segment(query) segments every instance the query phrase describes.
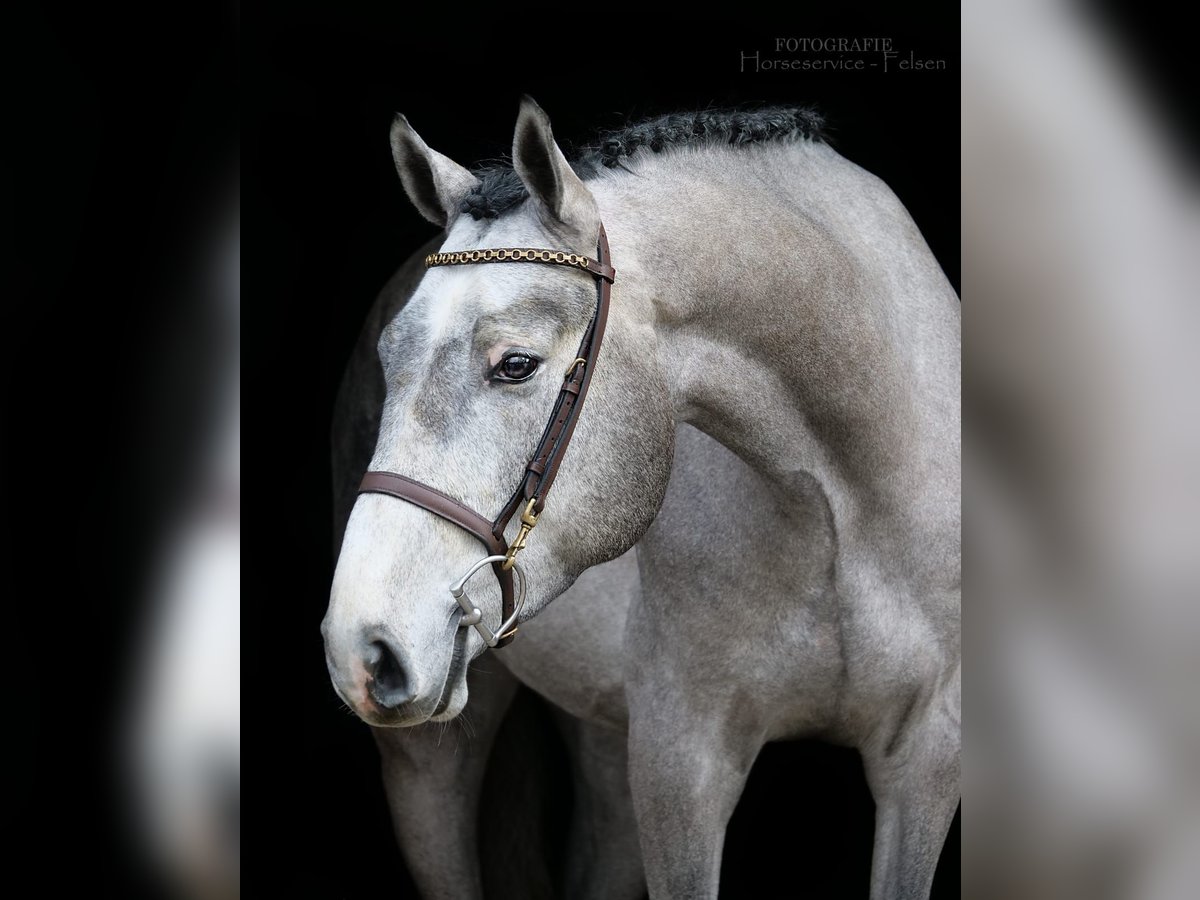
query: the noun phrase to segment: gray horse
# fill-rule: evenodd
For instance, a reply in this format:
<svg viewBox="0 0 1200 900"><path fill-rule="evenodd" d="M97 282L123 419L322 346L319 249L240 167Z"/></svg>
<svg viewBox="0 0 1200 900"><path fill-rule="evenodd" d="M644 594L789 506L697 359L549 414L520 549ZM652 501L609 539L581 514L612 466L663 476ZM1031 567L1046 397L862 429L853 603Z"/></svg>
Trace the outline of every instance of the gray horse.
<svg viewBox="0 0 1200 900"><path fill-rule="evenodd" d="M630 609L640 596L638 554L650 561L686 558L694 530L655 526L635 548L616 560L591 568L548 608L522 628L521 641L467 672L470 698L464 718L406 729L374 728L398 844L424 897L483 897L476 815L492 744L517 686L510 673L560 709L558 723L570 749L576 796L564 867L566 897L617 900L643 896L644 882L626 771L627 706L624 687L625 631ZM778 505L767 484L730 451L688 425L678 427L672 475L658 520L664 523L717 521L751 552L765 556L767 566L734 565L740 574L737 590L725 590L726 571L714 573L707 560L685 566L666 584L667 595L698 608L695 620L699 628L751 634L772 623L761 641L772 653L790 652L819 633L803 620L828 601L830 552L826 505L818 494L792 513ZM374 449L385 392L376 346L380 333L417 288L430 247L422 248L386 285L365 322L338 396L334 419L335 531L338 543ZM715 654L709 664L731 683L742 683L758 664L755 656ZM764 711L764 723L775 713L785 718L773 731L785 732L795 704L808 696L806 682L780 684L788 699ZM788 555L772 559L775 534L790 532L794 543ZM519 897L534 889L508 873L502 883ZM739 601L746 594L759 599L753 606Z"/></svg>
<svg viewBox="0 0 1200 900"><path fill-rule="evenodd" d="M640 539L641 599L630 608L622 676L628 703L630 779L651 896L715 896L724 828L759 746L773 738L808 732L859 748L878 810L871 896L924 897L957 800L959 657L958 301L904 209L887 188L821 143L810 114L782 109L746 116L672 117L607 140L574 171L556 147L543 111L526 100L517 121L513 172L475 176L427 147L401 118L393 129L393 148L405 188L422 213L447 229L442 250L535 245L590 254L603 217L619 272L604 352L548 517L523 557L532 586L525 616L535 615L588 568L619 556ZM387 394L372 468L404 472L483 510L499 508L530 451L557 386L551 376L502 385L487 378L498 363L517 353L550 372L565 369L591 306L589 280L531 265L432 270L380 338ZM349 518L324 629L333 685L363 719L379 726L451 720L467 702L467 662L485 649L475 632L461 628L445 587L478 555L469 536L411 506L363 495ZM766 488L743 501L769 525L741 533L725 527L726 502L705 511L702 491L691 514L655 517L667 488L677 423L690 423L734 451ZM706 607L686 585L698 570L726 602ZM823 519L826 559L801 539L815 509ZM476 604L498 622L499 587L479 582ZM744 590L750 570L771 584L772 603ZM810 591L815 564L826 588ZM374 688L384 665L388 690Z"/></svg>
<svg viewBox="0 0 1200 900"><path fill-rule="evenodd" d="M540 616L523 627L519 644L493 657L484 656L468 670L469 702L464 715L450 721L406 728L373 727L397 841L422 896L429 898L482 898L485 879L479 854L477 811L493 744L519 684L508 670L520 672L520 680L555 705L557 724L570 752L575 799L566 850L564 895L578 899L635 900L646 893L626 768L627 710L624 695L624 632L628 609L638 594L639 578L635 550L614 560L588 570ZM441 240L420 249L386 284L363 325L336 399L332 429L335 553L354 503L358 485L374 451L386 392L376 346L381 333L415 291L425 270L422 260ZM525 882L508 870L501 881L510 896L530 897L549 873L522 872ZM716 443L694 431L695 437L719 451Z"/></svg>

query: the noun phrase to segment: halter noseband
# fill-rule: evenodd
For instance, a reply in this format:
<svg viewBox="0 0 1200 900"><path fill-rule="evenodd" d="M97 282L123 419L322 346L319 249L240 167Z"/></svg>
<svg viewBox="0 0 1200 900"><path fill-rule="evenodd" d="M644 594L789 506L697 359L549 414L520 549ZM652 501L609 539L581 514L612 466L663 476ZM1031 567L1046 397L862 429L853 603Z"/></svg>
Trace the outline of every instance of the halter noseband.
<svg viewBox="0 0 1200 900"><path fill-rule="evenodd" d="M525 597L525 575L515 560L543 509L588 390L605 329L611 289L616 273L612 267L605 229L600 225L596 260L574 253L535 248L512 248L462 251L429 254L424 263L428 267L492 263L536 263L576 268L592 275L597 281L597 304L575 358L565 373L563 383L536 450L511 497L495 519L491 521L445 493L399 474L377 471L366 472L358 493L381 493L409 502L457 525L479 539L489 552L450 587L451 594L463 611L459 626L474 626L489 647L498 648L512 641ZM475 573L489 563L492 567L502 591L502 624L493 632L482 622L482 612L471 603L464 586ZM511 546L504 539L505 528L520 507L520 531ZM519 593L514 601L513 570L519 580Z"/></svg>

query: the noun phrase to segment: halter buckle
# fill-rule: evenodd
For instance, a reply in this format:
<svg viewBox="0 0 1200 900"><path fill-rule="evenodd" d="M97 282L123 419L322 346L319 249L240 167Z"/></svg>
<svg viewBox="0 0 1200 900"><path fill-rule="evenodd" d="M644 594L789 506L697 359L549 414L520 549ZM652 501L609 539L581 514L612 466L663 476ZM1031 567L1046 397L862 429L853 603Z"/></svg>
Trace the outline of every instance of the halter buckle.
<svg viewBox="0 0 1200 900"><path fill-rule="evenodd" d="M537 523L539 517L533 511L537 498L533 497L528 501L520 517L520 527L517 537L508 549L505 560L500 569L507 571L515 565L516 554L526 546L526 540L529 534Z"/></svg>

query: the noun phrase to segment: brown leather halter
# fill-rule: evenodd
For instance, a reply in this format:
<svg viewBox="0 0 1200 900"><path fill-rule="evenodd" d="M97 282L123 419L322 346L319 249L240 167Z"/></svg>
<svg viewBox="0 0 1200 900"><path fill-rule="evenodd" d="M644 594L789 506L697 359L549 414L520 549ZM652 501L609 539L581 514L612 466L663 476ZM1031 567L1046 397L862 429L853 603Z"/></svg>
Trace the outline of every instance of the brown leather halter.
<svg viewBox="0 0 1200 900"><path fill-rule="evenodd" d="M474 625L490 647L503 647L513 639L525 592L524 576L516 562L516 554L525 547L528 535L537 522L570 441L592 377L605 330L611 289L616 273L612 267L604 225L599 228L597 258L547 249L523 248L476 250L429 254L425 261L426 267L494 263L531 263L573 267L590 273L597 281L597 304L575 358L564 375L564 381L535 452L512 495L495 519L491 521L452 497L432 487L392 472L368 471L363 478L358 493L382 493L413 504L451 522L475 536L487 548L489 556L475 564L450 590L464 612L460 626ZM494 633L481 623L481 614L465 594L465 582L486 564L490 562L502 590L502 624ZM520 507L520 530L511 547L504 539L505 528ZM512 571L515 567L521 583L519 602L515 601Z"/></svg>

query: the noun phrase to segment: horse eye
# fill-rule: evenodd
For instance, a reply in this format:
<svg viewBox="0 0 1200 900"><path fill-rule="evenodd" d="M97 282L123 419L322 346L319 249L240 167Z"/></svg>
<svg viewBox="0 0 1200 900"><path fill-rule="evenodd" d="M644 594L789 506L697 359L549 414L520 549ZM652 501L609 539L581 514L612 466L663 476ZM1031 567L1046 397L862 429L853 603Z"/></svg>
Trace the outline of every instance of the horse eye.
<svg viewBox="0 0 1200 900"><path fill-rule="evenodd" d="M536 372L539 364L538 360L526 353L515 352L507 355L502 359L493 372L493 377L501 382L516 383L526 380Z"/></svg>

